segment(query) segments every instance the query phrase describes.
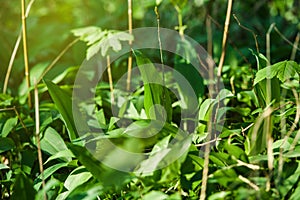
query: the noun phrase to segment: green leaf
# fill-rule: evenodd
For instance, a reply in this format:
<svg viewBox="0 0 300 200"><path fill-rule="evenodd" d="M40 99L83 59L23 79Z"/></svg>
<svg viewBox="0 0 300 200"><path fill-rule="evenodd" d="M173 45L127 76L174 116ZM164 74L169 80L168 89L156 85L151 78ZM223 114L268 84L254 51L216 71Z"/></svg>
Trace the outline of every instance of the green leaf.
<svg viewBox="0 0 300 200"><path fill-rule="evenodd" d="M0 170L5 169L9 169L9 167L7 165L0 163Z"/></svg>
<svg viewBox="0 0 300 200"><path fill-rule="evenodd" d="M7 137L7 136L13 129L17 124L18 120L18 117L14 117L16 118L9 118L5 123L2 129L1 136L2 137Z"/></svg>
<svg viewBox="0 0 300 200"><path fill-rule="evenodd" d="M40 142L41 146L41 149L51 155L55 155L57 153L61 151L68 150L68 149L60 135L56 132L56 130L51 127L50 127L48 128L47 128Z"/></svg>
<svg viewBox="0 0 300 200"><path fill-rule="evenodd" d="M68 163L59 163L54 165L53 165L44 170L43 178L46 180L48 178L52 175L58 170L64 167L68 166ZM42 176L40 175L35 179L34 184L34 188L35 190L39 190L40 186L41 188L42 182L42 178L41 180Z"/></svg>
<svg viewBox="0 0 300 200"><path fill-rule="evenodd" d="M101 181L102 177L101 173L105 170L101 167L101 163L93 157L87 149L83 147L76 145L71 144L67 144L69 148L73 153L78 160L87 168L87 170L91 172L95 178Z"/></svg>
<svg viewBox="0 0 300 200"><path fill-rule="evenodd" d="M155 200L153 199L158 200L166 200L168 197L168 195L160 191L152 191L143 196L143 200Z"/></svg>
<svg viewBox="0 0 300 200"><path fill-rule="evenodd" d="M68 96L66 94L61 88L53 83L49 80L44 80L45 84L46 84L50 94L58 110L62 116L64 122L67 128L69 136L69 138L71 141L76 139L77 137L76 128L73 117L72 112L72 105L71 98Z"/></svg>
<svg viewBox="0 0 300 200"><path fill-rule="evenodd" d="M141 73L142 78L144 83L144 105L146 113L149 119L154 119L164 121L171 122L172 118L172 109L171 100L169 92L166 87L164 87L163 79L162 78L152 62L145 56L139 51L135 50L134 54L136 58L138 67Z"/></svg>
<svg viewBox="0 0 300 200"><path fill-rule="evenodd" d="M21 200L19 199L26 200L32 200L35 196L36 194L36 190L34 190L32 181L26 175L22 173L19 173L16 178L13 189L13 192L11 198L13 200Z"/></svg>
<svg viewBox="0 0 300 200"><path fill-rule="evenodd" d="M10 138L0 138L0 153L2 153L12 149L15 148L15 144L13 140Z"/></svg>
<svg viewBox="0 0 300 200"><path fill-rule="evenodd" d="M74 153L75 157L77 157L81 164L83 164L86 168L96 179L104 184L104 185L108 186L112 186L119 187L123 185L125 181L127 182L129 175L128 173L121 172L107 167L103 165L97 160L94 157L85 147L83 147L76 145L72 144L68 144L69 149ZM109 157L109 155L106 156Z"/></svg>
<svg viewBox="0 0 300 200"><path fill-rule="evenodd" d="M71 172L71 173L67 178L64 183L65 188L66 188L70 191L74 190L75 188L88 181L92 176L92 174L90 172L86 171L84 167L79 167L77 168Z"/></svg>
<svg viewBox="0 0 300 200"><path fill-rule="evenodd" d="M272 65L259 70L256 75L254 82L254 86L255 85L259 82L265 79L271 79L275 77L275 76L282 82L284 82L289 79L293 77L296 73L300 73L300 68L298 64L296 62L292 61L283 61Z"/></svg>

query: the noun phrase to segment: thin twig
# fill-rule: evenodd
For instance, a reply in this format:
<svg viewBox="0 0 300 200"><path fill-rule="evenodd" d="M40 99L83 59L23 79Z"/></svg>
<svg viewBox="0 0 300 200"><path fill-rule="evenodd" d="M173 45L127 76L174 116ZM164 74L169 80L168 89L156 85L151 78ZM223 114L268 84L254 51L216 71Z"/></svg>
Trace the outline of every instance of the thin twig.
<svg viewBox="0 0 300 200"><path fill-rule="evenodd" d="M295 39L292 51L290 58L290 60L294 61L296 56L297 50L296 46L297 47L298 46L300 37L300 32L298 32Z"/></svg>
<svg viewBox="0 0 300 200"><path fill-rule="evenodd" d="M113 90L113 85L112 74L111 69L110 56L108 55L106 56L107 60L107 69L109 81L110 91L111 99L111 103L114 104L114 96L113 92L114 88Z"/></svg>
<svg viewBox="0 0 300 200"><path fill-rule="evenodd" d="M280 37L283 37L281 38L285 41L294 48L295 48L299 51L300 51L300 47L299 49L295 44L292 43L294 42L289 41L277 28L275 25L274 29Z"/></svg>
<svg viewBox="0 0 300 200"><path fill-rule="evenodd" d="M35 116L36 132L35 136L36 136L37 145L38 157L40 172L41 173L42 185L43 189L46 189L45 188L44 171L43 166L42 153L40 143L40 136L39 138L40 130L40 123L39 108L39 104L38 91L36 81L36 79L34 79L34 88L35 106ZM44 200L48 200L47 199L46 191L44 190Z"/></svg>
<svg viewBox="0 0 300 200"><path fill-rule="evenodd" d="M219 78L221 77L223 65L225 57L226 48L226 44L227 40L228 32L230 21L231 12L232 6L232 0L228 0L227 10L225 23L223 35L222 46L222 51L218 67L218 74L217 74Z"/></svg>
<svg viewBox="0 0 300 200"><path fill-rule="evenodd" d="M0 112L5 111L14 111L20 121L21 124L24 129L25 129L26 133L28 133L28 131L24 123L24 122L21 117L15 106L12 106L14 107L0 109Z"/></svg>
<svg viewBox="0 0 300 200"><path fill-rule="evenodd" d="M237 22L240 27L250 32L251 32L251 33L253 36L255 41L256 49L257 53L259 53L259 47L257 39L257 35L250 29L242 25L234 13L233 16Z"/></svg>
<svg viewBox="0 0 300 200"><path fill-rule="evenodd" d="M59 54L52 62L43 72L41 76L38 78L37 83L38 84L42 79L53 67L59 60L73 45L81 39L79 38L78 38L74 40L65 47Z"/></svg>
<svg viewBox="0 0 300 200"><path fill-rule="evenodd" d="M256 191L259 191L259 187L252 182L248 179L244 177L241 175L239 175L238 178L242 181L247 184L251 187Z"/></svg>
<svg viewBox="0 0 300 200"><path fill-rule="evenodd" d="M26 23L25 6L25 0L21 0L22 24L22 31L23 49L24 62L25 68L25 77L28 90L28 105L30 109L32 106L30 91L30 82L29 65L28 57L27 42L26 27Z"/></svg>
<svg viewBox="0 0 300 200"><path fill-rule="evenodd" d="M250 63L249 62L245 55L241 51L235 44L230 37L229 39L228 37L228 41L229 43L233 48L243 59L246 63ZM208 16L212 23L213 22L215 24L218 29L222 29L222 27L212 16L208 15Z"/></svg>
<svg viewBox="0 0 300 200"><path fill-rule="evenodd" d="M132 68L132 50L131 48L132 44L132 40L129 40L130 52L128 59L128 63L127 80L127 91L131 90L130 89ZM132 0L128 0L128 26L129 34L132 34Z"/></svg>
<svg viewBox="0 0 300 200"><path fill-rule="evenodd" d="M197 147L201 147L211 143L213 143L217 141L221 141L223 139L219 138L214 138L216 139L210 140L210 141L199 144L194 145Z"/></svg>

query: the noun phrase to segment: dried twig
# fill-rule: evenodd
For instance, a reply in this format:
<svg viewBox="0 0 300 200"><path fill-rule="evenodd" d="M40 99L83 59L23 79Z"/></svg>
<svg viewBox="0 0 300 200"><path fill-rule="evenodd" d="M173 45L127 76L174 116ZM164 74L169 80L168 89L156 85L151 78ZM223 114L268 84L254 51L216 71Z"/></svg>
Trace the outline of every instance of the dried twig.
<svg viewBox="0 0 300 200"><path fill-rule="evenodd" d="M130 90L132 67L132 49L131 51L130 49L130 53L128 59L128 69L127 74L128 72L127 77L127 88L126 88L128 92ZM128 0L128 26L129 34L132 34L132 0ZM130 48L131 49L132 44L132 40L129 40L129 44Z"/></svg>
<svg viewBox="0 0 300 200"><path fill-rule="evenodd" d="M233 0L228 0L227 10L225 23L223 35L222 46L222 51L218 67L218 74L217 74L219 78L221 77L223 65L225 57L226 48L226 44L227 40L228 32L230 21L230 17L231 13L232 5Z"/></svg>
<svg viewBox="0 0 300 200"><path fill-rule="evenodd" d="M37 83L38 84L42 79L54 66L59 60L73 45L81 39L79 38L78 38L74 40L65 47L59 54L51 63L43 72L41 76L38 78Z"/></svg>
<svg viewBox="0 0 300 200"><path fill-rule="evenodd" d="M110 91L111 99L111 103L114 104L114 97L113 90L114 90L113 86L113 82L111 69L110 56L108 55L106 56L107 60L107 69L109 81Z"/></svg>
<svg viewBox="0 0 300 200"><path fill-rule="evenodd" d="M45 189L44 171L43 168L42 151L41 152L40 139L39 135L40 133L40 127L39 104L38 91L37 87L36 80L34 80L34 88L35 106L35 115L36 133L35 135L37 144L38 157L39 165L41 176L43 189ZM44 190L44 200L47 200L46 190L45 192Z"/></svg>
<svg viewBox="0 0 300 200"><path fill-rule="evenodd" d="M234 13L233 16L237 22L240 27L250 32L251 32L251 33L253 36L255 41L256 49L257 53L259 53L259 48L257 38L257 36L254 32L254 31L242 25Z"/></svg>
<svg viewBox="0 0 300 200"><path fill-rule="evenodd" d="M25 0L21 0L22 24L22 31L23 49L24 62L25 68L25 77L28 90L28 106L31 108L32 105L30 91L30 79L29 68L28 53L27 44L26 27L26 23L25 6Z"/></svg>

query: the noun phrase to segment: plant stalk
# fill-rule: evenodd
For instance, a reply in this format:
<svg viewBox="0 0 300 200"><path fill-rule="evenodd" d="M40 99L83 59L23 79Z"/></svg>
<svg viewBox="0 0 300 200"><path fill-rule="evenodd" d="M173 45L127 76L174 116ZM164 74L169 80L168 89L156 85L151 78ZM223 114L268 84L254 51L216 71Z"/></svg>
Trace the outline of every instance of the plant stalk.
<svg viewBox="0 0 300 200"><path fill-rule="evenodd" d="M38 91L36 81L36 79L34 79L34 88L35 106L35 116L36 134L35 134L37 145L38 157L39 165L42 181L42 186L44 190L45 188L44 172L43 165L42 154L40 142L40 136L39 138L40 130L40 123L39 108L39 104ZM47 197L45 189L44 192L44 200L47 200Z"/></svg>
<svg viewBox="0 0 300 200"><path fill-rule="evenodd" d="M107 69L109 81L110 91L111 99L111 103L114 104L114 98L113 89L114 91L113 87L113 83L111 70L110 57L111 56L107 55Z"/></svg>
<svg viewBox="0 0 300 200"><path fill-rule="evenodd" d="M131 79L132 67L132 49L131 51L130 49L130 53L128 59L128 68L127 72L128 70L127 79L127 88L126 86L127 91L129 91L131 86L130 87L131 83ZM128 26L129 34L132 34L132 0L128 0ZM132 40L129 40L129 44L130 48L131 49L132 44Z"/></svg>
<svg viewBox="0 0 300 200"><path fill-rule="evenodd" d="M219 78L221 77L223 65L225 57L226 48L226 44L227 40L228 32L230 21L230 17L231 13L232 5L233 0L228 0L227 11L225 23L223 35L222 46L222 51L218 67L218 74L217 74Z"/></svg>
<svg viewBox="0 0 300 200"><path fill-rule="evenodd" d="M26 83L28 90L28 105L30 109L32 106L32 102L30 92L30 77L29 70L28 53L27 43L26 28L26 23L25 6L25 0L21 0L22 19L22 27L23 51L24 60L25 70L25 75Z"/></svg>

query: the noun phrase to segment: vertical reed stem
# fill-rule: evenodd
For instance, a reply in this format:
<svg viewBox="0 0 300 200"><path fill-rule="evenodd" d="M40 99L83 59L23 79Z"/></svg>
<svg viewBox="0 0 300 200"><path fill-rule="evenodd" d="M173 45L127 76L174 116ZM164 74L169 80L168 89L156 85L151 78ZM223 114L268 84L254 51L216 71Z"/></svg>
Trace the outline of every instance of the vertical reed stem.
<svg viewBox="0 0 300 200"><path fill-rule="evenodd" d="M132 63L132 50L130 50L130 54L128 58L128 67L127 82L127 86L126 88L128 92L130 89L131 79ZM128 0L128 26L129 34L132 34L132 0ZM132 44L132 40L129 40L129 45L131 48Z"/></svg>
<svg viewBox="0 0 300 200"><path fill-rule="evenodd" d="M26 82L28 90L28 104L31 109L32 106L32 102L30 92L30 77L29 70L28 57L27 44L26 27L26 23L25 6L25 0L21 0L22 19L22 26L23 48L23 52L25 68L25 74Z"/></svg>
<svg viewBox="0 0 300 200"><path fill-rule="evenodd" d="M113 89L114 91L113 87L113 83L111 70L110 57L111 56L107 55L107 70L108 74L109 82L111 97L111 103L114 104L114 98Z"/></svg>
<svg viewBox="0 0 300 200"><path fill-rule="evenodd" d="M36 79L34 79L34 89L35 107L35 115L36 133L35 135L37 144L38 157L39 165L42 181L42 185L43 189L45 189L44 171L43 166L42 153L40 143L40 136L39 138L40 130L40 123L39 108L39 104L38 91L36 81ZM44 200L48 200L47 199L46 191L44 191Z"/></svg>
<svg viewBox="0 0 300 200"><path fill-rule="evenodd" d="M218 67L218 74L217 74L219 78L221 77L223 65L225 57L226 48L226 44L227 40L228 32L230 21L230 17L231 13L232 5L233 0L228 0L227 11L225 23L223 35L222 46L222 51Z"/></svg>

